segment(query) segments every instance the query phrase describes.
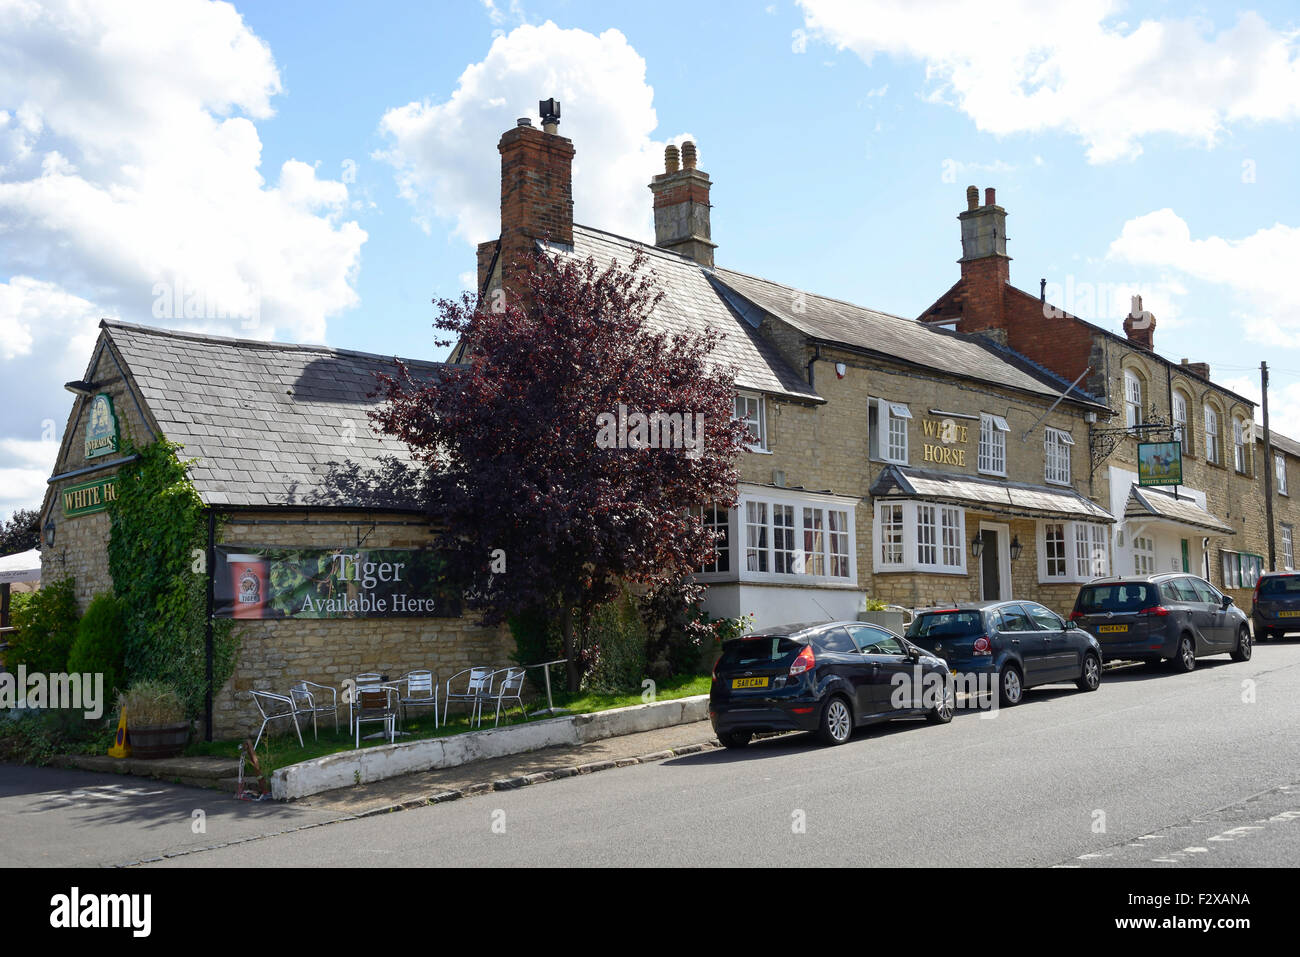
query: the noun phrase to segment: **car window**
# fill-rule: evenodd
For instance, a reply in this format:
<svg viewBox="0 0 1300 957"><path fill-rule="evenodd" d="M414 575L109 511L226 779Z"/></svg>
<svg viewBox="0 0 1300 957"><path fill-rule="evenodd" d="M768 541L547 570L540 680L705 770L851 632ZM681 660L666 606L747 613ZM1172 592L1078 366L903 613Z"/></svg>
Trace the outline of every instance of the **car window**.
<svg viewBox="0 0 1300 957"><path fill-rule="evenodd" d="M1030 617L1039 628L1049 631L1059 631L1064 629L1064 622L1054 613L1041 605L1029 604L1025 606Z"/></svg>
<svg viewBox="0 0 1300 957"><path fill-rule="evenodd" d="M1162 590L1168 593L1169 597L1176 601L1194 602L1202 600L1198 596L1190 580L1186 578L1177 578L1167 582L1162 586Z"/></svg>
<svg viewBox="0 0 1300 957"><path fill-rule="evenodd" d="M1089 585L1081 590L1078 601L1078 610L1086 614L1093 614L1107 612L1137 612L1157 604L1154 598L1155 586L1141 582L1122 582L1103 585Z"/></svg>
<svg viewBox="0 0 1300 957"><path fill-rule="evenodd" d="M935 639L976 636L985 634L985 627L981 611L976 610L954 610L920 614L906 633L909 638Z"/></svg>
<svg viewBox="0 0 1300 957"><path fill-rule="evenodd" d="M814 636L811 640L817 649L836 653L856 653L857 647L845 628L838 626Z"/></svg>
<svg viewBox="0 0 1300 957"><path fill-rule="evenodd" d="M885 633L872 643L863 648L864 654L881 655L905 655L905 649L902 642L893 635Z"/></svg>
<svg viewBox="0 0 1300 957"><path fill-rule="evenodd" d="M787 658L792 658L803 648L803 643L783 636L747 636L743 638L727 641L723 646L723 651L720 662L724 667L744 667L755 665L777 664Z"/></svg>
<svg viewBox="0 0 1300 957"><path fill-rule="evenodd" d="M999 615L999 632L1027 632L1036 630L1023 608L1017 605L1003 607Z"/></svg>
<svg viewBox="0 0 1300 957"><path fill-rule="evenodd" d="M1217 604L1221 601L1221 597L1215 589L1206 582L1198 578L1191 578L1187 580L1195 590L1200 601Z"/></svg>
<svg viewBox="0 0 1300 957"><path fill-rule="evenodd" d="M889 636L889 632L881 628L868 625L847 625L847 630L854 641L858 650L868 654L867 649L883 638Z"/></svg>
<svg viewBox="0 0 1300 957"><path fill-rule="evenodd" d="M1273 576L1262 578L1259 584L1259 593L1260 597L1277 598L1291 598L1300 597L1300 575L1288 575L1284 576Z"/></svg>

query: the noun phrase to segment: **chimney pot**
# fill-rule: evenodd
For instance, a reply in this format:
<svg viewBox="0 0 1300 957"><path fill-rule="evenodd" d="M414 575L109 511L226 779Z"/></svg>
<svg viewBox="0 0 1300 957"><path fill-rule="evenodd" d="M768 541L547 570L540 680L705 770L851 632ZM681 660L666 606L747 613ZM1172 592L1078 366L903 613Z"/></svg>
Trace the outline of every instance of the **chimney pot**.
<svg viewBox="0 0 1300 957"><path fill-rule="evenodd" d="M685 169L695 169L697 161L697 153L695 144L688 140L683 143L681 149L682 164Z"/></svg>
<svg viewBox="0 0 1300 957"><path fill-rule="evenodd" d="M991 187L985 189L985 206L991 206L996 205L996 198L995 189Z"/></svg>
<svg viewBox="0 0 1300 957"><path fill-rule="evenodd" d="M679 147L668 145L665 149L665 172L654 176L649 186L652 192L656 245L674 252L707 267L713 267L715 245L711 239L709 192L712 184L707 174L696 169L697 153L694 142L686 141ZM677 165L680 157L682 169Z"/></svg>
<svg viewBox="0 0 1300 957"><path fill-rule="evenodd" d="M979 192L976 186L972 185L967 188L967 194L968 210L974 210L978 208L979 204L978 200Z"/></svg>
<svg viewBox="0 0 1300 957"><path fill-rule="evenodd" d="M665 173L676 173L679 169L679 152L677 147L670 143L665 150Z"/></svg>
<svg viewBox="0 0 1300 957"><path fill-rule="evenodd" d="M544 132L551 134L557 134L561 113L561 104L553 98L539 101L539 112Z"/></svg>
<svg viewBox="0 0 1300 957"><path fill-rule="evenodd" d="M528 117L521 117L517 119L517 127L531 127L531 119Z"/></svg>

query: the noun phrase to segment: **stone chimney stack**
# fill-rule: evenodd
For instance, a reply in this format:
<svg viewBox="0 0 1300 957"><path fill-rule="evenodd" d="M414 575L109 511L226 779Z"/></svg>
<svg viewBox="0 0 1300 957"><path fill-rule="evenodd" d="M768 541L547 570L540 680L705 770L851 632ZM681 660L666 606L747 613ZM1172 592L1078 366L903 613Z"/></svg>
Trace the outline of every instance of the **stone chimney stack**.
<svg viewBox="0 0 1300 957"><path fill-rule="evenodd" d="M649 186L653 194L654 221L657 246L690 258L704 266L713 267L716 244L711 241L710 204L709 199L711 183L708 175L696 168L697 156L695 144L686 140L680 150L672 144L665 149L665 171L655 176Z"/></svg>
<svg viewBox="0 0 1300 957"><path fill-rule="evenodd" d="M554 98L539 102L542 129L534 128L529 117L519 118L516 126L503 134L498 145L501 161L501 227L499 254L494 243L484 243L478 249L479 289L485 288L494 253L506 287L510 285L509 274L515 264L528 261L538 240L568 245L573 244L572 163L575 152L572 141L558 134L560 104Z"/></svg>
<svg viewBox="0 0 1300 957"><path fill-rule="evenodd" d="M1131 308L1130 313L1123 322L1123 328L1128 341L1148 351L1153 351L1154 347L1153 343L1156 324L1156 319L1154 315L1143 309L1141 295L1134 295L1131 300Z"/></svg>
<svg viewBox="0 0 1300 957"><path fill-rule="evenodd" d="M985 189L985 204L978 205L978 190L974 185L967 188L967 209L958 216L961 225L962 255L960 262L963 277L974 275L996 277L1003 283L1009 281L1009 257L1006 251L1006 211L996 204L995 189Z"/></svg>
<svg viewBox="0 0 1300 957"><path fill-rule="evenodd" d="M1183 358L1180 363L1183 368L1195 375L1207 380L1210 380L1210 367L1208 363L1201 362L1191 363L1188 359Z"/></svg>

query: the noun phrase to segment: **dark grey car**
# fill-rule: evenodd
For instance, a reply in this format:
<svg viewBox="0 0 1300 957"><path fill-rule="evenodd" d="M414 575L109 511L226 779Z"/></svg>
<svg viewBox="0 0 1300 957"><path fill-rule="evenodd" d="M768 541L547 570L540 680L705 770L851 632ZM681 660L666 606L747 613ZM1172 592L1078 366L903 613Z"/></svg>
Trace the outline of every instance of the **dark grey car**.
<svg viewBox="0 0 1300 957"><path fill-rule="evenodd" d="M1257 639L1263 641L1283 636L1288 632L1300 631L1300 573L1266 573L1259 580L1254 591L1252 606L1252 615Z"/></svg>
<svg viewBox="0 0 1300 957"><path fill-rule="evenodd" d="M1178 671L1193 671L1197 657L1227 653L1237 662L1251 658L1252 639L1247 617L1232 601L1203 579L1183 573L1098 580L1081 587L1071 619L1097 638L1106 660L1170 661Z"/></svg>

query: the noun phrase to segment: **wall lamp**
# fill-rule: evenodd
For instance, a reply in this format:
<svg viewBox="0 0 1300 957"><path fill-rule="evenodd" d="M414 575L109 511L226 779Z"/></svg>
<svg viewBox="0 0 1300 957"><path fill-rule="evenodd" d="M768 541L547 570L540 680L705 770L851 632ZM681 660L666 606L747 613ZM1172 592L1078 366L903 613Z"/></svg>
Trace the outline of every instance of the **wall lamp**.
<svg viewBox="0 0 1300 957"><path fill-rule="evenodd" d="M1013 539L1012 543L1010 545L1010 557L1013 562L1020 558L1023 551L1023 545L1020 543L1017 535Z"/></svg>
<svg viewBox="0 0 1300 957"><path fill-rule="evenodd" d="M981 535L977 534L972 540L970 544L971 552L972 556L976 558L980 557L984 548L984 543Z"/></svg>

